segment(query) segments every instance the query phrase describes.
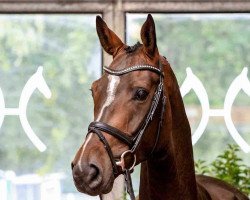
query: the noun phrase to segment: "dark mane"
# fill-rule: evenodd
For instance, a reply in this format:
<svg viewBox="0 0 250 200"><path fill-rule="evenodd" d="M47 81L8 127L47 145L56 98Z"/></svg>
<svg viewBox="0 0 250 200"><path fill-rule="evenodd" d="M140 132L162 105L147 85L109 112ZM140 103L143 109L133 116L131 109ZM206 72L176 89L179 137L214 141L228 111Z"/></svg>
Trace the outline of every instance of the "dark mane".
<svg viewBox="0 0 250 200"><path fill-rule="evenodd" d="M125 49L125 50L127 53L131 53L137 50L142 44L139 42L138 42L132 46L127 46Z"/></svg>

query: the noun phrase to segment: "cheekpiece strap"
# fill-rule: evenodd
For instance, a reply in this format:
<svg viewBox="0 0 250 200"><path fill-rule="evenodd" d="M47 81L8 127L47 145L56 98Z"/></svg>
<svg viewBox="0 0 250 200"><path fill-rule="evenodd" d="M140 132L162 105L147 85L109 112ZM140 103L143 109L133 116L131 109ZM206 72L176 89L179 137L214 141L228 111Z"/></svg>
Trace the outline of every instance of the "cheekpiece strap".
<svg viewBox="0 0 250 200"><path fill-rule="evenodd" d="M141 141L141 139L144 134L145 130L150 122L152 121L154 115L160 101L161 95L162 97L163 89L163 80L161 76L160 78L160 82L155 92L151 106L149 110L146 118L144 122L140 127L138 131L137 129L137 134L134 139L134 144L132 148L131 149L132 152L135 152L139 145Z"/></svg>

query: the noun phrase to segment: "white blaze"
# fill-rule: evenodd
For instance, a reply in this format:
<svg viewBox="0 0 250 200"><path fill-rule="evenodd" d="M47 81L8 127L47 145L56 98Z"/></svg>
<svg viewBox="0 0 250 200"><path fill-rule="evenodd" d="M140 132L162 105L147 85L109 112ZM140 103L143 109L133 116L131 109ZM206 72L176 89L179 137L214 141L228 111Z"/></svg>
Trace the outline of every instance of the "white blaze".
<svg viewBox="0 0 250 200"><path fill-rule="evenodd" d="M83 171L81 163L82 161L83 154L87 145L91 138L93 134L94 133L90 133L82 147L80 158L78 162L79 167L81 172Z"/></svg>
<svg viewBox="0 0 250 200"><path fill-rule="evenodd" d="M107 91L107 97L96 120L97 121L99 121L101 118L103 114L104 109L110 105L114 101L115 97L115 93L118 85L120 81L120 77L112 75L108 75L109 82L108 85L106 93Z"/></svg>
<svg viewBox="0 0 250 200"><path fill-rule="evenodd" d="M105 101L98 116L96 121L99 121L103 114L104 109L110 105L114 101L115 97L115 93L118 85L120 81L120 78L116 76L110 75L108 75L109 82L108 85L106 93L107 93L107 96ZM87 138L87 139L82 147L79 163L78 161L78 164L81 172L82 170L81 165L82 157L86 147L90 140L93 134L91 133Z"/></svg>

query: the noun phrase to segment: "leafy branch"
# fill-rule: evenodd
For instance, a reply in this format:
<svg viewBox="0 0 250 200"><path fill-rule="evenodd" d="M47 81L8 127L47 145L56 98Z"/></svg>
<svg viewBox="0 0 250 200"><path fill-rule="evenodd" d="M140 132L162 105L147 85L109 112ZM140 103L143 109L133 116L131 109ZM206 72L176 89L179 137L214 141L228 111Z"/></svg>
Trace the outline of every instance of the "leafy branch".
<svg viewBox="0 0 250 200"><path fill-rule="evenodd" d="M239 146L235 145L228 144L228 146L226 150L220 155L209 165L207 165L205 161L201 160L199 160L195 163L195 167L196 173L215 177L224 181L231 184L242 191L248 195L250 194L250 167L244 164L243 163L242 159L238 157L237 153L240 151Z"/></svg>

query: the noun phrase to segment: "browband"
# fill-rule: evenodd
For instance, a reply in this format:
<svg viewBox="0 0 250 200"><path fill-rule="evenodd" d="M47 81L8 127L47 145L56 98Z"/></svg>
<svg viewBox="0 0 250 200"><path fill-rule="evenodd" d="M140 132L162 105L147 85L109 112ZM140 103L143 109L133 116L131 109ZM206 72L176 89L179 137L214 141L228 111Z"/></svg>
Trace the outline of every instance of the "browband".
<svg viewBox="0 0 250 200"><path fill-rule="evenodd" d="M157 73L159 75L163 75L162 71L160 70L162 69L159 69L153 66L149 65L135 65L124 69L118 70L114 70L109 68L105 66L103 67L104 71L105 71L110 74L113 75L119 76L134 71L143 70L147 70Z"/></svg>

